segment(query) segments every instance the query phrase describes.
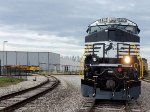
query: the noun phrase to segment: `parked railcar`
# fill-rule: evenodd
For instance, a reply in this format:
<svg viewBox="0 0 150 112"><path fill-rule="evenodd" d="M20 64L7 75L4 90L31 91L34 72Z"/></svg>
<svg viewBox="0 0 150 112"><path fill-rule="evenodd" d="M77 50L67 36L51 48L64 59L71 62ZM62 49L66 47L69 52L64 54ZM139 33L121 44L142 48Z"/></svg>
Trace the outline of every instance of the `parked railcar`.
<svg viewBox="0 0 150 112"><path fill-rule="evenodd" d="M126 100L137 99L141 93L141 79L143 79L143 61L140 55L140 38L138 34L139 34L140 30L137 25L137 24L125 18L104 18L97 20L89 25L87 31L88 35L85 38L85 50L83 62L83 72L84 77L81 81L81 91L83 96L86 97L91 97L97 99L101 99L122 100Z"/></svg>
<svg viewBox="0 0 150 112"><path fill-rule="evenodd" d="M17 70L18 71L27 72L31 72L32 73L41 71L41 67L32 65L33 66L21 65L8 65L4 67L7 71L12 72Z"/></svg>

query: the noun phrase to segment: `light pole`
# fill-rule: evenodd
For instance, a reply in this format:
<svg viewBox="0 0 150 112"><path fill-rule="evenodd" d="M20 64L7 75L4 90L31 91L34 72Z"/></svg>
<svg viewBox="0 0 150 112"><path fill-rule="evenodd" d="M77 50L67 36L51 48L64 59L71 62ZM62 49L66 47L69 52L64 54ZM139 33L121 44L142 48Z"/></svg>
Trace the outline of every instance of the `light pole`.
<svg viewBox="0 0 150 112"><path fill-rule="evenodd" d="M4 64L5 66L4 61L4 57L5 59L4 55L5 47L5 43L9 42L7 41L3 41L3 75L4 73Z"/></svg>

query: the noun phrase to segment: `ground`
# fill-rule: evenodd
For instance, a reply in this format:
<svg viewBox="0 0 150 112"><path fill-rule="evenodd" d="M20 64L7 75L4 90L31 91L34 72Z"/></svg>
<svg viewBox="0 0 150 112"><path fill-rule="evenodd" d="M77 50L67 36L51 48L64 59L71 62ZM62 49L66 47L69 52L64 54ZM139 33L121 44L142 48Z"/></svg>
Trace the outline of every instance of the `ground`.
<svg viewBox="0 0 150 112"><path fill-rule="evenodd" d="M23 107L15 111L18 112L52 112L74 112L78 111L78 109L82 106L83 102L85 102L86 99L81 96L80 91L80 76L76 75L58 75L54 76L57 77L60 81L61 82L55 90L51 91L42 97L41 97L36 100L29 103Z"/></svg>
<svg viewBox="0 0 150 112"><path fill-rule="evenodd" d="M145 78L145 79L150 80L150 71L148 71L148 74Z"/></svg>
<svg viewBox="0 0 150 112"><path fill-rule="evenodd" d="M15 111L16 112L53 112L77 112L87 99L81 96L80 89L80 84L81 84L80 80L80 76L76 75L59 75L55 76L60 80L61 83L59 84L57 88L52 91L51 91L45 95L27 104L21 108ZM150 99L149 95L150 87L150 83L144 82L142 82L142 93L139 99L136 102L138 103L133 103L131 106L135 107L140 106L140 109L141 107L143 111L147 111L150 110Z"/></svg>

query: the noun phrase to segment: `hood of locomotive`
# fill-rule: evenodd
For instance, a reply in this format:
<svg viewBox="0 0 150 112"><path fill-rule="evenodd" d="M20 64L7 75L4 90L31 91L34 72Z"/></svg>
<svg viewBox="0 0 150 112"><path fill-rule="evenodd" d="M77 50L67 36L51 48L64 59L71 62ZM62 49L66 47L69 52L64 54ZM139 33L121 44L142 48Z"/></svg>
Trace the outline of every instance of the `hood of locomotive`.
<svg viewBox="0 0 150 112"><path fill-rule="evenodd" d="M117 45L118 43L122 44L120 43L131 44L135 44L139 46L140 41L140 37L136 34L131 33L120 29L114 28L108 28L97 32L95 32L86 36L85 39L85 45L91 44L97 44L96 47L97 47L97 48L94 53L96 55L101 58L120 58L116 55L118 55L117 48L118 46ZM125 50L124 54L126 51L126 55L128 53L125 49L124 52ZM120 48L124 46L123 45L121 46L120 44ZM101 44L105 44L104 46ZM98 44L96 43L99 43L99 46ZM132 56L132 51L131 54Z"/></svg>
<svg viewBox="0 0 150 112"><path fill-rule="evenodd" d="M90 34L85 37L85 45L91 44L91 45L95 44L95 48L91 49L89 49L88 53L90 54L86 55L85 62L85 77L87 72L90 74L96 75L97 74L104 74L100 76L106 75L105 76L110 74L111 75L114 73L123 75L123 76L127 74L132 74L135 70L136 72L136 67L133 67L134 65L137 61L137 57L135 51L130 51L130 54L129 53L126 48L121 50L123 51L119 53L118 50L124 47L124 48L128 47L125 45L136 44L139 48L140 38L138 35L119 29L115 28L106 28L108 29L101 30L101 31ZM125 64L123 61L123 56L121 57L121 53L122 53L122 55L130 55L130 59L131 57L131 61L129 64ZM119 71L121 73L118 73L118 69ZM92 73L89 73L90 72Z"/></svg>

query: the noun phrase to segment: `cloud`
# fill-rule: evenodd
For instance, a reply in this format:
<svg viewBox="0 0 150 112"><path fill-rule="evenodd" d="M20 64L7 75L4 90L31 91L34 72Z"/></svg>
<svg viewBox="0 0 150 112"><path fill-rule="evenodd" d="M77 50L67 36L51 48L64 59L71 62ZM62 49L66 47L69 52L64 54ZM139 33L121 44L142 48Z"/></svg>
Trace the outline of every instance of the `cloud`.
<svg viewBox="0 0 150 112"><path fill-rule="evenodd" d="M81 42L79 40L72 37L60 37L52 33L46 34L34 31L29 30L25 30L21 29L21 30L13 28L11 25L11 27L7 26L8 27L4 26L6 27L2 27L0 28L4 30L2 31L0 31L0 40L3 42L2 40L6 40L9 42L6 44L7 50L16 51L20 50L31 51L39 51L50 52L54 52L59 53L63 55L79 55L81 54L81 50L83 46L82 47L79 43ZM1 46L1 51L3 47L2 48L2 43Z"/></svg>
<svg viewBox="0 0 150 112"><path fill-rule="evenodd" d="M69 0L71 1L65 0L9 0L3 1L5 0L0 0L0 38L1 44L5 40L10 41L6 44L7 49L14 50L36 50L47 51L51 50L55 52L64 54L65 55L81 55L82 49L84 45L84 38L86 34L86 30L88 25L94 21L100 18L107 17L124 17L136 22L141 30L140 35L141 38L142 54L148 58L148 51L149 45L144 46L145 43L150 43L150 39L149 38L150 32L149 28L150 24L150 1L148 0L143 1L143 0L128 0L124 1L118 0L94 0L90 1L84 0Z"/></svg>

